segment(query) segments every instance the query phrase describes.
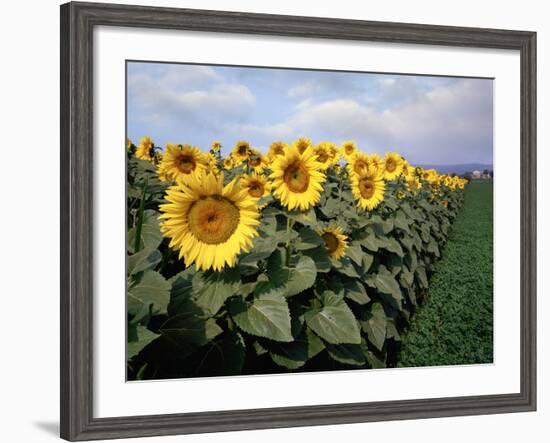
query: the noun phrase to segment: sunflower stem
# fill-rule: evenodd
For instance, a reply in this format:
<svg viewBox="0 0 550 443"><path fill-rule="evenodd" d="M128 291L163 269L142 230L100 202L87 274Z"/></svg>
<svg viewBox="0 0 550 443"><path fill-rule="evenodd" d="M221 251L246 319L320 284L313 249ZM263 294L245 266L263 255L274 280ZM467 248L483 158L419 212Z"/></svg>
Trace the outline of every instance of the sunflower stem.
<svg viewBox="0 0 550 443"><path fill-rule="evenodd" d="M342 204L343 198L342 200L343 182L344 181L342 175L343 174L338 174L339 184L339 214L343 213L342 212Z"/></svg>
<svg viewBox="0 0 550 443"><path fill-rule="evenodd" d="M143 222L143 218L145 201L145 196L148 184L148 180L146 179L143 187L142 196L138 212L138 218L136 227L136 231L134 245L134 253L139 252L141 240L141 235Z"/></svg>
<svg viewBox="0 0 550 443"><path fill-rule="evenodd" d="M285 260L287 268L290 264L291 246L292 231L293 221L289 218L287 218L287 234L286 251L286 255Z"/></svg>

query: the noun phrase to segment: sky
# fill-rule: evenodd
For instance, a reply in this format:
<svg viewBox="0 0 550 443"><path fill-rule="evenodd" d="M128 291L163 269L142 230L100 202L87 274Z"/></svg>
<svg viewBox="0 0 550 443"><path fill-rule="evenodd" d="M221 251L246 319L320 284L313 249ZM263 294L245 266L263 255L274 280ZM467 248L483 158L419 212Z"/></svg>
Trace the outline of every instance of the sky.
<svg viewBox="0 0 550 443"><path fill-rule="evenodd" d="M190 144L207 151L214 140L222 141L222 153L228 153L238 140L246 140L264 152L273 141L291 141L305 135L315 143L323 141L341 142L352 139L365 152L383 154L388 151L397 151L413 164L445 165L471 163L493 164L493 80L466 78L284 69L157 63L127 62L127 135L136 144L142 136L149 135L159 147L167 143Z"/></svg>

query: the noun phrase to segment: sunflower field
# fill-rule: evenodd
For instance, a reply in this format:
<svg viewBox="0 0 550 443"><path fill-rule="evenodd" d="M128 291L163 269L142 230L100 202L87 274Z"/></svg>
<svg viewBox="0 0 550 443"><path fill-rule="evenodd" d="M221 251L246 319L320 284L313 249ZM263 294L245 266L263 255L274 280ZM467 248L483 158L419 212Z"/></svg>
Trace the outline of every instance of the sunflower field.
<svg viewBox="0 0 550 443"><path fill-rule="evenodd" d="M396 366L401 337L426 294L430 278L463 199L465 180L410 165L400 154L391 152L383 156L361 152L351 140L338 146L328 141L315 144L303 137L290 144L275 141L264 154L245 141L237 141L230 154L222 157L221 144L215 141L207 152L190 145L167 144L163 150L146 136L136 145L127 141L127 378L133 380L389 367Z"/></svg>

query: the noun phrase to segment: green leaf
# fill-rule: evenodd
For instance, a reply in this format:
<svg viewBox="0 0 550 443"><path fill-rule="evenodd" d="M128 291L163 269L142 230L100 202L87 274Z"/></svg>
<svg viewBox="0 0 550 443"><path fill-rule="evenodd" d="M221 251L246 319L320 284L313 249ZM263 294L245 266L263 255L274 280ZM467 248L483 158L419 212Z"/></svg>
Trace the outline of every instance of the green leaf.
<svg viewBox="0 0 550 443"><path fill-rule="evenodd" d="M375 235L372 234L367 236L361 240L361 244L368 250L373 252L377 252L379 248L379 242Z"/></svg>
<svg viewBox="0 0 550 443"><path fill-rule="evenodd" d="M386 337L386 326L387 322L385 313L382 305L376 302L372 306L369 319L361 322L364 330L370 342L374 344L378 350L382 350L384 346Z"/></svg>
<svg viewBox="0 0 550 443"><path fill-rule="evenodd" d="M152 269L161 261L162 257L161 252L157 249L152 250L150 249L143 249L137 253L129 256L128 258L127 265L128 274L131 275L150 269Z"/></svg>
<svg viewBox="0 0 550 443"><path fill-rule="evenodd" d="M137 334L137 339L134 341L129 341L127 347L127 359L130 359L136 355L146 346L161 335L156 334L145 327L138 324L136 332Z"/></svg>
<svg viewBox="0 0 550 443"><path fill-rule="evenodd" d="M302 256L295 267L290 268L290 273L286 288L285 295L288 297L296 295L311 287L315 282L317 275L315 263L312 258L306 256Z"/></svg>
<svg viewBox="0 0 550 443"><path fill-rule="evenodd" d="M302 227L299 232L299 240L294 246L296 250L306 250L318 247L325 244L322 238L317 232L312 229L308 227Z"/></svg>
<svg viewBox="0 0 550 443"><path fill-rule="evenodd" d="M343 257L339 262L340 266L338 268L337 266L337 271L349 277L356 278L361 278L361 277L354 266L349 258L350 257Z"/></svg>
<svg viewBox="0 0 550 443"><path fill-rule="evenodd" d="M371 300L367 293L365 287L358 280L349 278L344 280L343 283L345 291L345 297L361 305L365 305Z"/></svg>
<svg viewBox="0 0 550 443"><path fill-rule="evenodd" d="M315 212L313 208L309 210L304 212L300 211L293 211L288 213L288 217L306 226L314 227L315 228L317 224L317 220Z"/></svg>
<svg viewBox="0 0 550 443"><path fill-rule="evenodd" d="M353 261L358 265L361 265L362 263L364 253L359 243L350 243L346 251L346 255Z"/></svg>
<svg viewBox="0 0 550 443"><path fill-rule="evenodd" d="M328 252L324 244L315 248L303 251L304 256L310 257L315 263L316 271L322 273L331 271L332 262Z"/></svg>
<svg viewBox="0 0 550 443"><path fill-rule="evenodd" d="M158 218L159 214L155 211L151 210L146 210L144 213L144 217L141 232L140 249L148 249L150 250L157 249L163 238L161 233ZM128 249L132 254L134 251L135 240L136 232L136 228L131 228L128 232Z"/></svg>
<svg viewBox="0 0 550 443"><path fill-rule="evenodd" d="M244 340L239 333L229 331L223 333L194 352L183 364L186 369L186 376L220 376L237 375L241 374L245 359L246 351Z"/></svg>
<svg viewBox="0 0 550 443"><path fill-rule="evenodd" d="M206 273L203 278L203 285L196 295L196 303L200 306L211 316L215 315L220 309L228 298L235 294L241 282L240 274L236 268L230 268L220 272L216 272Z"/></svg>
<svg viewBox="0 0 550 443"><path fill-rule="evenodd" d="M343 344L337 345L331 344L327 344L326 347L330 357L339 362L344 364L356 366L362 366L366 363L364 354L360 345L356 344Z"/></svg>
<svg viewBox="0 0 550 443"><path fill-rule="evenodd" d="M328 342L333 344L350 343L357 344L361 342L360 332L355 317L350 309L341 297L327 291L323 295L323 308L311 307L305 314L305 319L306 323L315 333Z"/></svg>
<svg viewBox="0 0 550 443"><path fill-rule="evenodd" d="M422 288L428 288L429 285L428 280L426 273L425 267L423 266L418 266L416 269L415 273L418 279L419 283Z"/></svg>
<svg viewBox="0 0 550 443"><path fill-rule="evenodd" d="M170 318L161 326L160 331L162 335L170 340L177 345L185 347L190 346L202 346L222 332L221 328L217 325L213 319L206 320L201 317L201 311L199 307L194 307L190 304L187 311Z"/></svg>
<svg viewBox="0 0 550 443"><path fill-rule="evenodd" d="M383 248L398 255L399 257L403 257L404 253L400 244L396 239L391 237L387 237L385 240L385 244L384 244Z"/></svg>
<svg viewBox="0 0 550 443"><path fill-rule="evenodd" d="M291 343L274 343L269 346L270 355L273 361L278 365L292 370L300 368L310 359L323 350L325 346L321 339L307 328Z"/></svg>
<svg viewBox="0 0 550 443"><path fill-rule="evenodd" d="M262 295L249 304L240 298L235 298L230 301L229 307L231 315L236 324L244 331L250 334L271 339L275 341L289 342L293 341L291 330L291 321L288 306L284 297L276 295Z"/></svg>
<svg viewBox="0 0 550 443"><path fill-rule="evenodd" d="M374 285L379 291L383 293L390 294L398 298L401 298L401 290L399 285L395 278L391 273L384 268L381 267L378 274L374 278ZM385 270L385 272L383 272L383 268Z"/></svg>
<svg viewBox="0 0 550 443"><path fill-rule="evenodd" d="M155 271L146 271L140 280L128 289L128 303L129 307L133 305L140 304L149 307L153 304L153 310L161 313L165 313L169 302L171 285L162 275Z"/></svg>

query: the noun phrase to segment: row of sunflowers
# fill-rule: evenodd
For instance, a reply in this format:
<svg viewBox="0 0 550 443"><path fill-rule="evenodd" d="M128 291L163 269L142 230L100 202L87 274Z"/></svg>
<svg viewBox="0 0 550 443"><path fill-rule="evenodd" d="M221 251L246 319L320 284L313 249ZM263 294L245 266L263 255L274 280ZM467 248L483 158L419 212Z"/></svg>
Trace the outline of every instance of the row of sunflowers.
<svg viewBox="0 0 550 443"><path fill-rule="evenodd" d="M327 141L316 144L304 137L291 143L273 142L265 154L240 140L224 158L221 143L215 141L206 153L194 146L169 144L162 150L147 136L136 145L128 140L128 379L141 379L280 372L393 366L397 358L400 337L428 287L429 278L463 198L465 179L410 165L400 154L391 151L383 156L364 153L351 140L338 145Z"/></svg>

